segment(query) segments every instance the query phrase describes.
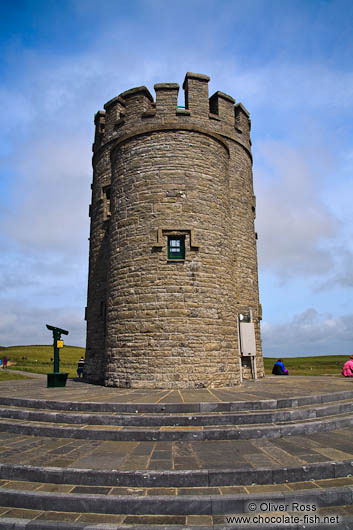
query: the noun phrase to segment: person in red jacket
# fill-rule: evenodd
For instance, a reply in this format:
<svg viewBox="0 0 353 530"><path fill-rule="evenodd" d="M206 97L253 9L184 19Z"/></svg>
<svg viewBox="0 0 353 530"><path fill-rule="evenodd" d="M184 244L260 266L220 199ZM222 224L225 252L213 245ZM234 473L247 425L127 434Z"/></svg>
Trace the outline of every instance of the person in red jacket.
<svg viewBox="0 0 353 530"><path fill-rule="evenodd" d="M353 377L353 355L350 355L350 359L346 362L345 363L342 370L341 375L345 377Z"/></svg>

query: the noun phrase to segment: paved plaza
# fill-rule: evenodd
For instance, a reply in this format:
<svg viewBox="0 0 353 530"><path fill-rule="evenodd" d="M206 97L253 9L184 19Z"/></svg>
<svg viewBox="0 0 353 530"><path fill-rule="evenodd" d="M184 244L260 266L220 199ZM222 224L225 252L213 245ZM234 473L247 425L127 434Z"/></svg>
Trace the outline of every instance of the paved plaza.
<svg viewBox="0 0 353 530"><path fill-rule="evenodd" d="M70 379L65 388L46 388L46 376L35 375L29 379L3 382L0 387L0 529L12 524L11 528L33 528L52 528L50 521L59 529L108 528L196 528L232 528L225 521L225 515L234 505L242 512L245 501L272 498L290 501L297 498L309 498L320 506L320 514L340 514L342 522L336 528L349 529L351 524L353 487L353 424L352 415L353 381L336 376L272 378L246 382L235 388L187 390L152 390L105 388Z"/></svg>

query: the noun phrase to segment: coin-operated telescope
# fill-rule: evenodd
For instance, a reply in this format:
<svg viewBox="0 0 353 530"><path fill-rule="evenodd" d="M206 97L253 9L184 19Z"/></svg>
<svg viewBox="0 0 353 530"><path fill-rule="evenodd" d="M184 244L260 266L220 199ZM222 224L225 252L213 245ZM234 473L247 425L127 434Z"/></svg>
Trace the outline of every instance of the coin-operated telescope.
<svg viewBox="0 0 353 530"><path fill-rule="evenodd" d="M66 386L66 382L68 373L61 373L59 370L59 366L60 360L59 355L59 351L64 345L63 340L61 340L61 335L68 335L70 332L61 328L52 326L48 324L46 326L48 330L52 331L53 335L54 360L53 363L53 373L47 373L47 387L62 387Z"/></svg>

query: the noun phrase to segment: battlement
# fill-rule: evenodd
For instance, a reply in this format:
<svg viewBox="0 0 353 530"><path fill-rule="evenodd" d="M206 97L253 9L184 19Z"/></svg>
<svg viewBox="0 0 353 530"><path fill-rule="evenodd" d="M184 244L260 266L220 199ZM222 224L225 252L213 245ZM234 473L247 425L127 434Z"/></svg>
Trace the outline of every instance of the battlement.
<svg viewBox="0 0 353 530"><path fill-rule="evenodd" d="M185 94L185 108L189 110L193 116L206 118L210 112L210 108L208 94L208 83L210 80L209 76L188 72L185 77L183 87Z"/></svg>
<svg viewBox="0 0 353 530"><path fill-rule="evenodd" d="M234 109L235 99L228 95L222 92L218 91L209 98L210 113L218 115L220 119L233 124L235 119Z"/></svg>
<svg viewBox="0 0 353 530"><path fill-rule="evenodd" d="M175 114L177 109L178 104L178 100L179 84L175 83L161 83L153 85L156 93L156 110L159 114L167 116Z"/></svg>
<svg viewBox="0 0 353 530"><path fill-rule="evenodd" d="M95 148L112 139L132 133L136 130L148 126L154 127L160 124L173 124L177 126L196 125L241 141L247 148L249 144L250 123L248 110L240 103L235 106L235 98L218 90L209 98L208 91L208 84L211 79L207 75L187 72L182 87L184 91L185 107L178 106L179 83L158 83L154 85L156 97L155 101L146 86L141 86L127 90L109 101L104 106L105 112L99 111L95 116L96 133Z"/></svg>
<svg viewBox="0 0 353 530"><path fill-rule="evenodd" d="M103 136L105 132L105 111L99 111L95 114L94 118L95 130L95 139L94 144L99 145L101 143Z"/></svg>

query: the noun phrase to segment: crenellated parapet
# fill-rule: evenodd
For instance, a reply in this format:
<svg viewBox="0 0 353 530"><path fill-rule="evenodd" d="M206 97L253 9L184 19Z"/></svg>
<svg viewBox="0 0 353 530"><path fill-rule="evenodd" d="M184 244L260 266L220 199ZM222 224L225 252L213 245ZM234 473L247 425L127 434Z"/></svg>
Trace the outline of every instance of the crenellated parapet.
<svg viewBox="0 0 353 530"><path fill-rule="evenodd" d="M210 112L215 115L221 120L232 125L235 125L235 118L234 109L235 99L228 95L222 92L218 91L211 96L209 100Z"/></svg>
<svg viewBox="0 0 353 530"><path fill-rule="evenodd" d="M250 115L247 109L240 103L238 103L235 107L235 119L236 129L242 133L248 135L250 134L251 124L250 119Z"/></svg>
<svg viewBox="0 0 353 530"><path fill-rule="evenodd" d="M161 83L153 85L156 93L156 102L155 106L156 110L156 114L158 114L160 118L167 120L172 119L176 116L176 112L178 107L178 99L179 85L176 83Z"/></svg>
<svg viewBox="0 0 353 530"><path fill-rule="evenodd" d="M110 138L113 134L117 125L124 119L125 113L126 102L124 100L121 96L117 96L109 101L104 105L105 112L106 112L105 138Z"/></svg>
<svg viewBox="0 0 353 530"><path fill-rule="evenodd" d="M208 117L209 112L208 83L211 79L205 75L188 72L185 77L183 87L185 94L185 108L189 110L193 117L197 117L205 119Z"/></svg>
<svg viewBox="0 0 353 530"><path fill-rule="evenodd" d="M105 113L101 110L95 116L96 134L93 150L95 154L104 144L121 138L132 133L147 132L149 128L155 131L159 125L168 126L176 130L185 127L189 129L194 125L207 131L215 133L240 144L247 150L250 157L250 124L249 113L241 103L235 104L235 99L221 91L217 91L210 98L208 94L208 85L210 78L206 75L188 72L185 77L182 88L184 92L184 107L178 106L179 83L159 83L154 85L155 95L155 101L146 86L141 86L126 91L104 104Z"/></svg>
<svg viewBox="0 0 353 530"><path fill-rule="evenodd" d="M105 133L105 111L99 111L95 114L94 119L95 129L94 146L99 146Z"/></svg>

